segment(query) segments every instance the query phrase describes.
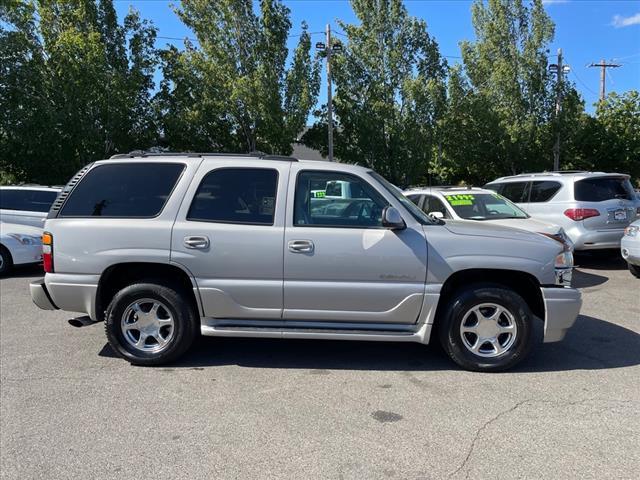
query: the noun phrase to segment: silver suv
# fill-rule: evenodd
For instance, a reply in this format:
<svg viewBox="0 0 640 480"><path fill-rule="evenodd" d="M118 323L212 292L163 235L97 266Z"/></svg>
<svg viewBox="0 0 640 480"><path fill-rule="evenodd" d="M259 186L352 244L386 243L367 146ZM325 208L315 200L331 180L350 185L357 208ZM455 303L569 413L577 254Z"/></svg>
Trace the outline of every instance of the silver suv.
<svg viewBox="0 0 640 480"><path fill-rule="evenodd" d="M524 358L532 348L534 323L543 321L545 342L560 341L576 319L582 302L580 292L565 285L561 243L518 229L430 218L383 178L367 168L336 163L305 161L285 157L202 154L153 155L141 153L96 162L83 169L70 181L52 207L43 236L46 277L31 284L31 297L40 308L85 312L95 321L105 321L108 342L119 355L134 364L153 365L174 361L189 348L196 335L415 342L427 344L434 333L454 362L470 370L493 371L508 369Z"/></svg>
<svg viewBox="0 0 640 480"><path fill-rule="evenodd" d="M576 250L619 249L624 230L640 213L640 201L636 198L628 175L612 173L573 171L525 174L498 178L484 187L493 190L514 202L534 218L561 226L572 241Z"/></svg>

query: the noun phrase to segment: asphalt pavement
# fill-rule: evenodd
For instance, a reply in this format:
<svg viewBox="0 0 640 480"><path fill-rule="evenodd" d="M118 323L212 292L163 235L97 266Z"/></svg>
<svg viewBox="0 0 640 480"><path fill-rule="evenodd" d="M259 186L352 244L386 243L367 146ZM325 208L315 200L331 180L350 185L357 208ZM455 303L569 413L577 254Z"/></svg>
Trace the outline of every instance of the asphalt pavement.
<svg viewBox="0 0 640 480"><path fill-rule="evenodd" d="M640 471L640 281L632 277L621 260L580 256L573 282L584 291L583 313L562 343L536 345L534 356L510 372L499 374L468 373L457 368L437 348L411 344L203 338L181 362L162 368L134 367L116 357L106 343L102 324L74 328L67 323L70 313L41 311L31 303L27 283L42 274L36 269L24 269L0 281L0 479L266 479L270 478L401 479L523 478L548 479L637 479Z"/></svg>

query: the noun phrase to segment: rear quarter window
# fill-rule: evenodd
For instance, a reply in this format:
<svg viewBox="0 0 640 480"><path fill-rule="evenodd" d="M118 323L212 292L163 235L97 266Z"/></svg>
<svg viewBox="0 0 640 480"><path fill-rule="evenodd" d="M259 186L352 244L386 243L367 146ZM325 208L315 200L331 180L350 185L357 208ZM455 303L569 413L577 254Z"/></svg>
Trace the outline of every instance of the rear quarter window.
<svg viewBox="0 0 640 480"><path fill-rule="evenodd" d="M563 185L559 182L551 181L532 181L529 203L539 203L546 202L552 199L560 189Z"/></svg>
<svg viewBox="0 0 640 480"><path fill-rule="evenodd" d="M43 212L47 212L57 197L57 192L46 190L12 189L0 189L0 208L4 209L22 211Z"/></svg>
<svg viewBox="0 0 640 480"><path fill-rule="evenodd" d="M184 168L184 164L160 163L116 163L99 165L90 170L73 190L61 210L60 217L99 217L122 218L148 218L156 216L161 212Z"/></svg>
<svg viewBox="0 0 640 480"><path fill-rule="evenodd" d="M576 182L574 186L574 196L575 200L580 201L599 202L614 199L620 199L633 200L634 196L633 189L628 179L624 177L600 177L581 180Z"/></svg>

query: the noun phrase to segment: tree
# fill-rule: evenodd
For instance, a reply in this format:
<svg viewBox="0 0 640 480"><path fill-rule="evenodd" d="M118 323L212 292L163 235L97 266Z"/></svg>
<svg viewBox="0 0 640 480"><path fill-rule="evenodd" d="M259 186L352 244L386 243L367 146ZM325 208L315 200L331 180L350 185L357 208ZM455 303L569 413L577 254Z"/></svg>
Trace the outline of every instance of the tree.
<svg viewBox="0 0 640 480"><path fill-rule="evenodd" d="M427 175L428 166L436 151L436 126L444 108L445 96L445 63L439 54L438 45L428 32L424 21L409 16L401 0L352 0L352 7L360 23L354 26L340 21L340 27L346 32L348 43L342 53L332 57L336 92L334 105L336 114L335 155L340 161L373 167L391 181L404 186L415 182ZM320 119L304 137L305 144L327 152L326 113L318 112Z"/></svg>
<svg viewBox="0 0 640 480"><path fill-rule="evenodd" d="M141 19L136 11L130 11L122 25L118 24L112 0L77 0L62 2L44 0L29 2L12 0L5 3L0 11L0 49L3 67L0 79L0 109L3 113L0 122L0 168L15 179L47 183L64 183L79 167L90 161L117 153L148 146L156 136L150 92L153 86L153 74L157 61L154 46L156 31L150 23Z"/></svg>
<svg viewBox="0 0 640 480"><path fill-rule="evenodd" d="M288 50L286 45L291 25L288 8L277 0L260 0L259 16L254 12L252 0L222 0L215 2L204 0L184 0L176 12L184 23L192 29L198 39L199 48L188 42L183 51L171 47L162 53L164 78L157 99L157 108L162 121L162 129L169 145L187 150L250 151L261 150L269 153L290 154L293 142L304 128L308 114L316 100L319 87L319 65L311 56L311 40L304 22L297 46L293 54L291 64L287 69Z"/></svg>
<svg viewBox="0 0 640 480"><path fill-rule="evenodd" d="M452 98L443 129L446 139L443 167L483 182L499 175L546 169L552 166L551 156L553 139L554 84L548 72L547 46L553 37L554 27L540 0L534 0L529 8L523 0L477 0L472 7L472 19L476 35L476 42L461 42L464 73L455 73L450 80L450 96L453 81L464 85L458 99ZM466 119L465 128L455 124L461 116Z"/></svg>

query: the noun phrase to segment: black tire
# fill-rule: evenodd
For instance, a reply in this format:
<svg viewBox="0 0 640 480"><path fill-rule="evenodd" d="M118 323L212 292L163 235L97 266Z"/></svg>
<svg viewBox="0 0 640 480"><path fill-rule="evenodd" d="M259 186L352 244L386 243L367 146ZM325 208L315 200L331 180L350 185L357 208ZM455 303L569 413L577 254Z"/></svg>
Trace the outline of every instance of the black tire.
<svg viewBox="0 0 640 480"><path fill-rule="evenodd" d="M193 305L187 293L178 288L162 285L152 280L134 284L126 287L117 293L109 305L106 312L105 329L109 344L117 354L132 364L149 366L166 364L175 361L189 349L197 335L199 330L199 318ZM121 325L122 319L130 305L141 299L148 299L160 301L173 319L173 331L166 345L160 351L154 352L143 351L136 348L127 341Z"/></svg>
<svg viewBox="0 0 640 480"><path fill-rule="evenodd" d="M506 287L496 284L474 284L454 293L445 311L438 329L440 343L447 354L453 361L466 370L488 372L495 372L508 370L527 357L532 349L535 337L533 329L534 316L526 303L521 296ZM475 354L465 345L460 330L461 324L465 316L473 307L485 303L494 304L502 307L510 313L517 329L511 344L505 351L495 357L487 357ZM512 338L508 336L499 338Z"/></svg>
<svg viewBox="0 0 640 480"><path fill-rule="evenodd" d="M630 263L628 263L628 267L631 274L637 278L640 278L640 266L634 265Z"/></svg>
<svg viewBox="0 0 640 480"><path fill-rule="evenodd" d="M4 275L11 270L13 266L13 262L12 257L7 248L0 244L0 275Z"/></svg>

